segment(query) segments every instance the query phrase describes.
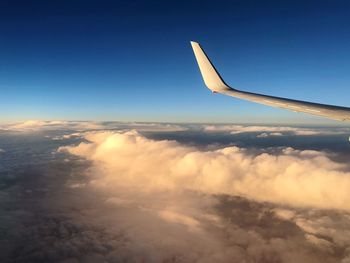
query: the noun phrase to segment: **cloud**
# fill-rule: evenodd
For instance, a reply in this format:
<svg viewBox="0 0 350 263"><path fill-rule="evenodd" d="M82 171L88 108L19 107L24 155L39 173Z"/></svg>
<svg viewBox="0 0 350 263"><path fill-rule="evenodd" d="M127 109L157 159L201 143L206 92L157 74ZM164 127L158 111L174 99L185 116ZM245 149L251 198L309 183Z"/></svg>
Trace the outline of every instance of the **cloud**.
<svg viewBox="0 0 350 263"><path fill-rule="evenodd" d="M302 136L321 135L349 134L350 128L342 127L333 127L332 129L318 128L317 127L311 128L296 127L282 126L267 126L245 125L206 125L202 128L206 131L211 132L230 132L231 134L252 133L262 133L257 136L261 138L266 137L273 136L290 135L290 134Z"/></svg>
<svg viewBox="0 0 350 263"><path fill-rule="evenodd" d="M94 163L93 169L95 173L101 175L90 183L99 186L115 185L129 187L131 186L139 191L151 191L155 189L170 190L188 189L211 194L222 194L237 195L260 201L266 201L300 207L311 207L350 210L350 195L348 190L350 186L350 173L345 171L349 168L347 164L335 162L328 157L326 153L317 151L302 151L286 148L277 155L268 153L252 154L245 150L237 147L228 147L210 151L200 150L182 145L174 141L163 140L159 141L148 139L135 131L127 132L104 132L86 133L85 138L91 143L81 143L77 146L61 147L60 151L67 151L73 154L86 158Z"/></svg>
<svg viewBox="0 0 350 263"><path fill-rule="evenodd" d="M200 224L200 222L189 216L177 213L173 211L165 210L159 212L160 217L165 220L172 223L177 223L182 224L186 226L192 231L197 231L198 227Z"/></svg>
<svg viewBox="0 0 350 263"><path fill-rule="evenodd" d="M273 132L269 133L263 132L265 133L262 133L258 135L257 134L257 138L264 138L274 136L283 136L283 134L279 132Z"/></svg>
<svg viewBox="0 0 350 263"><path fill-rule="evenodd" d="M33 120L30 120L19 123L3 125L2 128L3 130L18 131L25 131L48 130L58 130L67 129L88 130L94 130L106 128L100 123L96 122L86 122L80 121L82 122L76 121L49 121Z"/></svg>
<svg viewBox="0 0 350 263"><path fill-rule="evenodd" d="M126 122L104 122L82 121L49 121L33 120L29 120L24 122L9 124L2 125L0 128L3 130L14 131L27 131L50 130L52 131L57 130L74 130L78 131L101 130L127 130L134 129L140 131L159 131L163 132L176 131L184 131L188 129L185 125L162 123L148 123ZM66 139L70 136L73 137L78 134L72 135L68 134L61 137L53 137L54 140Z"/></svg>
<svg viewBox="0 0 350 263"><path fill-rule="evenodd" d="M284 220L290 220L294 218L295 216L295 212L291 210L285 209L275 209L274 212L276 215L278 217Z"/></svg>
<svg viewBox="0 0 350 263"><path fill-rule="evenodd" d="M263 149L249 150L236 147L223 147L218 149L190 147L175 141L150 139L133 130L120 131L79 132L77 139L82 143L59 148L59 152L48 162L37 163L23 169L22 183L10 187L0 195L5 206L0 207L1 232L5 233L0 240L0 261L2 253L11 256L10 262L226 262L284 262L346 262L350 255L350 217L347 205L348 195L345 190L348 176L348 164L334 161L335 152L331 155L332 159L324 152L309 150L300 151L292 148L276 148L263 154ZM48 142L47 147L54 147L62 141ZM8 229L15 235L8 235ZM65 132L66 138L72 138Z"/></svg>
<svg viewBox="0 0 350 263"><path fill-rule="evenodd" d="M83 133L80 133L76 132L78 133L64 134L65 135L51 137L52 140L65 140L75 138L79 138L83 137ZM47 137L50 138L50 136Z"/></svg>
<svg viewBox="0 0 350 263"><path fill-rule="evenodd" d="M175 132L184 131L188 130L188 127L184 124L180 124L160 123L150 123L152 122L147 123L143 122L144 123L132 122L121 122L123 123L118 123L116 128L123 130L128 130L133 129L138 131L157 132ZM111 125L115 125L117 124L110 123L108 124ZM107 126L110 127L112 126Z"/></svg>

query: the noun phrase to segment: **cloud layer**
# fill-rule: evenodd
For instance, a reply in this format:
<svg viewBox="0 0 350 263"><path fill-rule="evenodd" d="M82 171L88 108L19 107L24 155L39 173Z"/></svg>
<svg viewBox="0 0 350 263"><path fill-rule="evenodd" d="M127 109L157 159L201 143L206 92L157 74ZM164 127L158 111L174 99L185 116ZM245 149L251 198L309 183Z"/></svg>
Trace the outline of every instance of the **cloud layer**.
<svg viewBox="0 0 350 263"><path fill-rule="evenodd" d="M0 165L1 204L0 209L0 262L147 262L176 262L263 263L268 262L285 263L304 262L347 263L350 259L350 227L349 196L347 192L350 168L344 155L336 152L337 146L326 151L302 150L277 146L242 148L231 146L232 142L241 140L244 136L229 135L228 142L214 144L222 135L200 131L202 126L193 126L196 131L168 132L176 126L155 124L114 124L102 124L114 129L93 131L75 130L73 125L67 130L56 130L52 128L39 128L37 133L3 133L0 137L5 142ZM202 138L200 144L192 143L192 139L186 141L188 135ZM1 171L1 164L12 162L6 171ZM184 143L167 139L175 135ZM333 137L332 142L341 141L343 137ZM304 142L305 138L295 137L296 142ZM129 129L134 125L140 132ZM150 130L156 131L153 136Z"/></svg>
<svg viewBox="0 0 350 263"><path fill-rule="evenodd" d="M344 127L334 127L331 129L327 129L320 127L315 127L311 128L301 127L277 126L264 126L258 125L260 126L252 125L205 125L203 130L210 132L230 132L231 134L254 133L262 133L258 137L280 136L285 135L296 135L300 136L321 135L326 135L347 134L350 132L350 128Z"/></svg>
<svg viewBox="0 0 350 263"><path fill-rule="evenodd" d="M93 217L105 226L112 221L112 229L122 230L130 241L125 258L132 263L136 256L147 262L274 262L347 262L350 258L350 236L346 229L350 228L349 201L348 189L350 180L349 168L347 164L335 162L324 152L308 150L301 151L290 148L279 149L273 153L259 153L235 147L227 147L214 150L208 150L189 147L174 141L149 139L134 131L124 132L91 132L84 134L87 141L75 146L61 147L59 151L68 152L93 162L88 171L86 183L82 185L71 184L72 189L81 189L103 193L105 201L101 207L104 216L94 212Z"/></svg>
<svg viewBox="0 0 350 263"><path fill-rule="evenodd" d="M246 150L235 147L228 147L216 150L206 151L184 146L174 141L159 141L148 139L133 130L128 132L107 132L87 133L85 137L91 143L82 143L77 146L71 146L60 148L73 154L78 155L94 162L94 173L100 175L92 183L98 186L116 186L133 187L139 191L170 190L186 189L211 194L225 194L242 196L258 201L265 201L299 207L311 207L350 210L350 174L348 165L331 160L324 152L307 150L303 151L286 148L276 154L263 153L259 154L250 153Z"/></svg>
<svg viewBox="0 0 350 263"><path fill-rule="evenodd" d="M108 129L115 130L123 130L136 129L140 131L183 131L188 129L184 126L175 124L159 123L149 123L127 122L104 122L82 121L53 121L31 120L22 122L9 124L5 124L0 126L0 130L11 131L45 131L52 130L50 131L65 130L87 131L90 130L104 130Z"/></svg>

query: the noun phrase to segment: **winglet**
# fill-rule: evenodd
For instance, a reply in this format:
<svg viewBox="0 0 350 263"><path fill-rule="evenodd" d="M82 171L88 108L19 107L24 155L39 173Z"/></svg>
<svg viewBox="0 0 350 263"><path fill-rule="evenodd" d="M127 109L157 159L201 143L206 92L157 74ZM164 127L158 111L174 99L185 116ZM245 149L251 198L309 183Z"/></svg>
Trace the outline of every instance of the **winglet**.
<svg viewBox="0 0 350 263"><path fill-rule="evenodd" d="M231 89L224 81L211 62L201 47L199 43L192 41L191 42L191 43L196 59L202 75L204 81L206 85L210 90L214 92L218 92L226 90Z"/></svg>

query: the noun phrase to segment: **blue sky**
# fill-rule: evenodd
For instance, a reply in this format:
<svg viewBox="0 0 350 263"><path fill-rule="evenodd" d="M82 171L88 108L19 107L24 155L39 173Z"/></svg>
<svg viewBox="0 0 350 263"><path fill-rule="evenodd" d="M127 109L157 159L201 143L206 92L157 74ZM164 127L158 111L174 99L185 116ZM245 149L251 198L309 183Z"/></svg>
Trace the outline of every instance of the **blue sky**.
<svg viewBox="0 0 350 263"><path fill-rule="evenodd" d="M29 119L104 120L186 122L295 122L305 123L327 122L322 119L246 102L219 95L212 95L203 83L191 49L189 41L194 40L200 42L224 78L232 87L279 96L345 106L349 106L350 62L350 4L346 1L83 1L15 1L0 1L0 100L1 122L16 121Z"/></svg>

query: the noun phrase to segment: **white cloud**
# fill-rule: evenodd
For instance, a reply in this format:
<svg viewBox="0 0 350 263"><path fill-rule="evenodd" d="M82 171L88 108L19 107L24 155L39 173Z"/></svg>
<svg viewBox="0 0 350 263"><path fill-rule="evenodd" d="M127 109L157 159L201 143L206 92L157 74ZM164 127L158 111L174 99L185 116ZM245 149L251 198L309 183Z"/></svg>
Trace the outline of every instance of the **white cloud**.
<svg viewBox="0 0 350 263"><path fill-rule="evenodd" d="M7 126L4 126L8 129L13 130L31 130L40 128L45 127L55 127L60 126L66 123L67 122L61 121L47 121L33 120L29 120L21 123L11 124Z"/></svg>
<svg viewBox="0 0 350 263"><path fill-rule="evenodd" d="M290 220L294 218L295 216L295 212L291 210L286 209L282 209L278 208L274 210L275 214L280 218L286 220Z"/></svg>
<svg viewBox="0 0 350 263"><path fill-rule="evenodd" d="M288 147L278 155L274 155L266 153L255 155L236 147L228 147L212 151L206 151L184 146L174 141L157 141L145 138L134 130L129 132L96 132L86 133L85 138L92 143L82 143L77 146L59 148L85 158L94 162L93 172L99 175L90 183L98 187L132 187L137 191L172 190L176 191L186 189L212 194L221 194L238 195L260 201L266 201L274 203L286 204L297 207L312 207L350 210L350 173L344 171L349 168L347 164L338 163L330 159L325 153L316 151L299 151Z"/></svg>
<svg viewBox="0 0 350 263"><path fill-rule="evenodd" d="M86 121L49 121L33 120L30 120L19 123L9 124L1 126L2 130L21 131L25 131L48 130L59 130L66 129L87 130L92 130L103 129L106 127L102 125L102 123Z"/></svg>
<svg viewBox="0 0 350 263"><path fill-rule="evenodd" d="M267 126L245 125L205 125L203 130L210 132L230 132L231 134L252 133L262 133L258 137L278 136L290 134L303 136L320 135L348 134L350 132L350 128L342 127L334 127L326 129L324 128L316 128L318 127L312 128L295 127L283 126Z"/></svg>
<svg viewBox="0 0 350 263"><path fill-rule="evenodd" d="M199 221L189 216L182 214L169 210L161 210L163 211L159 211L159 216L165 220L172 223L177 223L182 224L186 226L192 231L198 231L198 226L200 225Z"/></svg>
<svg viewBox="0 0 350 263"><path fill-rule="evenodd" d="M282 136L284 135L280 132L274 132L268 133L264 132L264 133L259 134L258 133L257 138L265 138L273 136Z"/></svg>
<svg viewBox="0 0 350 263"><path fill-rule="evenodd" d="M185 131L189 129L184 125L177 124L159 123L145 123L129 122L126 122L122 123L109 123L110 126L107 127L112 127L114 126L120 129L128 130L133 129L139 131L147 131L151 132L152 131L156 132L157 131L166 132L170 131L172 132L181 131Z"/></svg>
<svg viewBox="0 0 350 263"><path fill-rule="evenodd" d="M188 129L183 125L176 124L158 123L148 123L126 122L106 122L84 121L51 121L31 120L18 123L7 124L0 126L1 130L20 131L26 131L49 130L73 130L80 131L103 130L127 130L134 129L140 131L159 131L163 132L174 131L183 131ZM79 132L74 134L61 136L62 137L54 137L53 140L68 139L66 138L79 136Z"/></svg>
<svg viewBox="0 0 350 263"><path fill-rule="evenodd" d="M207 150L189 147L174 141L149 139L134 131L99 131L78 134L84 143L59 149L76 154L79 158L64 154L56 155L67 159L54 165L50 162L43 170L33 169L30 196L27 192L27 178L23 194L20 187L12 187L15 202L25 199L25 209L36 212L32 215L29 226L26 222L19 227L18 240L14 239L15 246L14 261L87 262L175 262L248 262L281 262L285 263L302 262L346 262L350 254L350 222L347 187L349 165L335 162L323 152L311 150L300 151L290 148L272 150L275 154L265 153L261 154L236 147L228 147L215 150ZM6 211L1 218L5 223L20 218L17 211L11 215ZM38 188L44 188L48 191L44 198Z"/></svg>

